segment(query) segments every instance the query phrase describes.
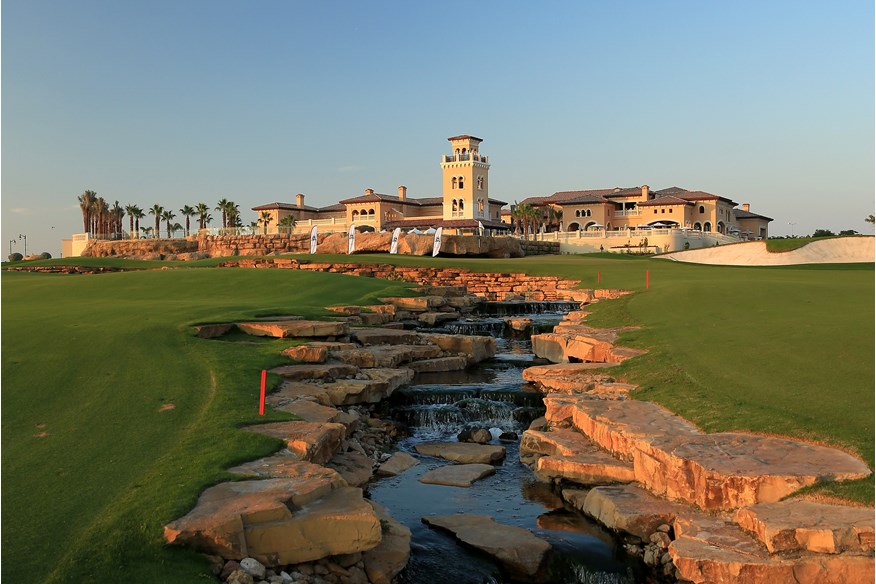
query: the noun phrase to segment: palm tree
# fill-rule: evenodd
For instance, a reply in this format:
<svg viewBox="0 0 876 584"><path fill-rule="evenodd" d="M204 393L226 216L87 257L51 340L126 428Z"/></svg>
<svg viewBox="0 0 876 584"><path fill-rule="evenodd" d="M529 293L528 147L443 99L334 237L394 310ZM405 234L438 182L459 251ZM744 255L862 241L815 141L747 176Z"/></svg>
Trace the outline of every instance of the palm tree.
<svg viewBox="0 0 876 584"><path fill-rule="evenodd" d="M170 210L166 210L161 215L161 219L166 222L166 227L168 239L172 237L172 230L171 221L177 216Z"/></svg>
<svg viewBox="0 0 876 584"><path fill-rule="evenodd" d="M232 201L228 201L227 208L227 227L241 227L242 225L240 218L239 206Z"/></svg>
<svg viewBox="0 0 876 584"><path fill-rule="evenodd" d="M94 224L94 232L99 235L97 237L105 238L108 228L109 207L103 197L98 197L94 206L94 214L93 218Z"/></svg>
<svg viewBox="0 0 876 584"><path fill-rule="evenodd" d="M251 235L255 235L257 231L258 227L258 222L256 221L252 221L249 225L250 233Z"/></svg>
<svg viewBox="0 0 876 584"><path fill-rule="evenodd" d="M134 204L127 204L124 208L127 213L129 217L129 233L131 238L134 238L135 230L134 232L135 227L134 224L135 216L140 210L138 206Z"/></svg>
<svg viewBox="0 0 876 584"><path fill-rule="evenodd" d="M155 225L154 232L156 239L161 234L159 233L160 223L164 209L161 205L156 204L148 210L148 214L153 214L155 217Z"/></svg>
<svg viewBox="0 0 876 584"><path fill-rule="evenodd" d="M189 205L185 205L180 211L185 218L185 234L187 238L190 233L190 218L197 215L197 211Z"/></svg>
<svg viewBox="0 0 876 584"><path fill-rule="evenodd" d="M97 195L95 191L90 190L86 190L83 194L78 197L83 218L84 231L90 234L92 223L92 216Z"/></svg>
<svg viewBox="0 0 876 584"><path fill-rule="evenodd" d="M145 238L149 238L153 232L153 228L145 226L140 229L144 232L143 233Z"/></svg>
<svg viewBox="0 0 876 584"><path fill-rule="evenodd" d="M178 231L183 230L183 226L179 223L177 222L170 226L170 230L172 234L175 234L177 230Z"/></svg>
<svg viewBox="0 0 876 584"><path fill-rule="evenodd" d="M134 211L133 217L135 221L134 233L139 233L140 229L140 219L145 218L145 214L139 207L135 206Z"/></svg>
<svg viewBox="0 0 876 584"><path fill-rule="evenodd" d="M222 227L224 230L227 226L227 212L229 201L223 197L219 202L215 210L221 211L222 215Z"/></svg>
<svg viewBox="0 0 876 584"><path fill-rule="evenodd" d="M199 217L199 229L205 229L207 225L207 221L206 219L209 214L209 208L206 203L199 203L196 207L196 211Z"/></svg>
<svg viewBox="0 0 876 584"><path fill-rule="evenodd" d="M870 214L865 220L865 222L872 224L876 223L876 216L875 216L872 214Z"/></svg>
<svg viewBox="0 0 876 584"><path fill-rule="evenodd" d="M263 226L263 234L267 235L268 224L272 222L273 218L271 213L268 211L262 211L259 216L258 223L261 223Z"/></svg>
<svg viewBox="0 0 876 584"><path fill-rule="evenodd" d="M296 224L296 220L293 215L289 215L284 217L279 221L278 225L281 233L291 233L294 228Z"/></svg>
<svg viewBox="0 0 876 584"><path fill-rule="evenodd" d="M125 214L125 209L120 205L118 200L116 200L110 212L110 216L112 223L110 232L112 233L114 238L121 235L122 231L122 220Z"/></svg>

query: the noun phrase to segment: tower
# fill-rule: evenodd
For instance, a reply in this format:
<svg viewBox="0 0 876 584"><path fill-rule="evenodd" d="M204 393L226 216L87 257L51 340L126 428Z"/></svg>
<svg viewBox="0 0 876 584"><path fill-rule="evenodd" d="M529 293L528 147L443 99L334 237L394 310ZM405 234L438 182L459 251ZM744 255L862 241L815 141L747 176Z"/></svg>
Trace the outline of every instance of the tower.
<svg viewBox="0 0 876 584"><path fill-rule="evenodd" d="M461 135L448 138L451 143L452 154L442 156L441 166L443 175L443 216L444 220L461 219L489 219L488 177L489 167L488 158L479 153L479 145L483 139L468 135Z"/></svg>

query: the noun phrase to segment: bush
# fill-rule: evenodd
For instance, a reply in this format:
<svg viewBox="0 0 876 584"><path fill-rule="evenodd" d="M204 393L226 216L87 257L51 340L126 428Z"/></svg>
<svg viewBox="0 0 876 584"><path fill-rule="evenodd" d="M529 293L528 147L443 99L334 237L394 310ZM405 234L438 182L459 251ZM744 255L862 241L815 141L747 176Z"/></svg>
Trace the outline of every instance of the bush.
<svg viewBox="0 0 876 584"><path fill-rule="evenodd" d="M24 258L23 257L21 253L15 252L17 253L10 254L7 259L11 262L16 262L20 261Z"/></svg>
<svg viewBox="0 0 876 584"><path fill-rule="evenodd" d="M50 253L46 252L42 252L40 255L40 258L43 259L51 259L52 257Z"/></svg>

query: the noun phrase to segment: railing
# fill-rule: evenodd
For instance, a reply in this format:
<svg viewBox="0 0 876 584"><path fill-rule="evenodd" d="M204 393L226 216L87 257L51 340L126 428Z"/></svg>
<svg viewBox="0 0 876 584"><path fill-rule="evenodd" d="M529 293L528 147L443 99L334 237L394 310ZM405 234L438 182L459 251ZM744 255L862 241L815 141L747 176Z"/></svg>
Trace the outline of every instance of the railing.
<svg viewBox="0 0 876 584"><path fill-rule="evenodd" d="M443 163L462 162L472 160L477 162L488 163L488 157L483 155L477 155L479 154L472 155L467 153L465 154L443 155L442 160Z"/></svg>
<svg viewBox="0 0 876 584"><path fill-rule="evenodd" d="M625 210L616 210L614 213L614 217L641 216L642 213L640 209L629 209Z"/></svg>

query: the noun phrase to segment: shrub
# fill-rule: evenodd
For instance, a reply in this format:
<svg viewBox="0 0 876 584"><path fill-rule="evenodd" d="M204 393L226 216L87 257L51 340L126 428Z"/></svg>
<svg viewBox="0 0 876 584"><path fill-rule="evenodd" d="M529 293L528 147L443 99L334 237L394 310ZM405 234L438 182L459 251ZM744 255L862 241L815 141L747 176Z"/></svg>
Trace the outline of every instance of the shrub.
<svg viewBox="0 0 876 584"><path fill-rule="evenodd" d="M51 259L52 257L50 253L46 252L42 252L40 255L40 258L43 259Z"/></svg>
<svg viewBox="0 0 876 584"><path fill-rule="evenodd" d="M10 254L7 259L11 262L16 262L20 261L24 258L23 257L21 253L15 252L17 253Z"/></svg>

